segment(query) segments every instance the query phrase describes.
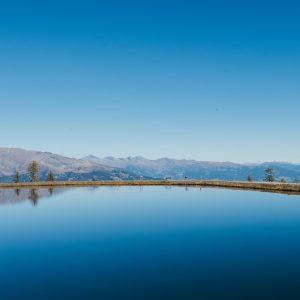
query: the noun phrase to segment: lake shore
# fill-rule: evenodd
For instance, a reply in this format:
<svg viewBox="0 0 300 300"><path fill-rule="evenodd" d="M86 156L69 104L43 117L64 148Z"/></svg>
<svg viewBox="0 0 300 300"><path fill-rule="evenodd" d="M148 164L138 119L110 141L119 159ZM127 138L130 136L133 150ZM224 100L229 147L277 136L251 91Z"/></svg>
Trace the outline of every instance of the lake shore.
<svg viewBox="0 0 300 300"><path fill-rule="evenodd" d="M273 192L295 193L300 194L300 184L294 183L266 182L253 182L231 181L209 180L130 180L126 181L77 181L43 182L38 182L34 183L30 182L12 183L0 183L0 188L38 188L61 187L86 187L109 186L174 186L197 187L206 187L225 188L236 189L255 190Z"/></svg>

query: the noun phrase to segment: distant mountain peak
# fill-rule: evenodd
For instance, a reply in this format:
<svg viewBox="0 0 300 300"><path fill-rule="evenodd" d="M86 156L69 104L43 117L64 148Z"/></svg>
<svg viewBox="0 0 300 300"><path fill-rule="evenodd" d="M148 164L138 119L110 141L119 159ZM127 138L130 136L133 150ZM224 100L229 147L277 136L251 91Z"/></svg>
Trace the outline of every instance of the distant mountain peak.
<svg viewBox="0 0 300 300"><path fill-rule="evenodd" d="M207 161L200 161L189 159L175 159L164 157L157 159L148 159L141 156L130 156L123 158L117 158L109 156L104 158L98 158L96 162L121 169L145 176L148 176L160 179L164 178L181 179L185 177L185 176L191 179L206 179L239 180L246 180L247 176L250 175L256 180L261 181L264 179L264 174L266 166L274 166L275 172L278 178L284 177L289 180L300 177L300 165L295 164L281 163L273 162L275 163L247 164L235 163L228 161L223 162Z"/></svg>
<svg viewBox="0 0 300 300"><path fill-rule="evenodd" d="M80 158L84 160L93 159L98 159L100 158L94 155L91 154L82 158Z"/></svg>

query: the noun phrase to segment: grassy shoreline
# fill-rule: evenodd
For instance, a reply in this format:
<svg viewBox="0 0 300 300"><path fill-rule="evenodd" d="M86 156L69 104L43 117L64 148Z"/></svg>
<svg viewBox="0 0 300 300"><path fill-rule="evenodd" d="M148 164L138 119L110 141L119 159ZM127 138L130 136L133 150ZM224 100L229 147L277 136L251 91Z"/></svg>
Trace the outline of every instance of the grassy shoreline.
<svg viewBox="0 0 300 300"><path fill-rule="evenodd" d="M226 188L250 190L256 190L274 192L283 192L300 193L300 184L293 183L265 182L253 182L231 181L209 180L131 180L127 181L71 181L49 182L42 182L32 183L28 182L14 183L0 183L0 188L38 188L61 187L65 187L110 186L175 186L198 187L209 187Z"/></svg>

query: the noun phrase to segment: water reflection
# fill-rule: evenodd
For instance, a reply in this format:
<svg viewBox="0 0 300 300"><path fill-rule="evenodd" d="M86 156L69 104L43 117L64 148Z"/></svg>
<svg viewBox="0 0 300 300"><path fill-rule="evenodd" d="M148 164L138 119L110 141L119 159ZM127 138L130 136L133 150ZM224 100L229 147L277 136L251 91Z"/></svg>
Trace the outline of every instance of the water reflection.
<svg viewBox="0 0 300 300"><path fill-rule="evenodd" d="M20 189L15 189L15 193L18 198L20 194Z"/></svg>
<svg viewBox="0 0 300 300"><path fill-rule="evenodd" d="M225 299L300 299L299 287L300 273L300 198L268 193L188 187L187 193L185 187L145 187L142 193L138 187L64 188L24 189L0 189L0 202L12 204L23 202L21 207L0 206L0 234L1 238L0 257L0 281L1 299L43 299L46 295L52 299ZM59 195L63 190L68 192Z"/></svg>
<svg viewBox="0 0 300 300"><path fill-rule="evenodd" d="M31 202L32 200L33 205L36 206L38 202L39 197L39 193L37 189L31 189L29 192L28 198Z"/></svg>
<svg viewBox="0 0 300 300"><path fill-rule="evenodd" d="M0 204L16 204L21 203L29 200L35 207L40 200L44 198L48 198L53 196L70 190L75 188L57 187L55 188L51 187L49 188L37 188L33 189L23 188L12 189L8 188L0 188ZM100 187L94 186L96 187L85 187L86 190L95 191L99 189L103 190L104 189L108 191L120 191L126 187L119 186L110 186ZM299 192L279 192L273 191L273 192L261 190L257 190L257 192L271 194L280 193L278 194L295 195L299 195ZM207 188L200 187L200 188L192 186L185 186L181 188L186 192L190 192L196 189L202 191ZM135 190L144 191L145 187L143 186L129 186L125 188L128 190ZM175 192L176 188L172 186L164 186L163 189ZM214 190L227 190L222 188L214 187ZM230 190L241 190L231 188ZM245 193L248 191L244 191Z"/></svg>
<svg viewBox="0 0 300 300"><path fill-rule="evenodd" d="M55 195L59 194L68 190L70 189L65 188L52 188L28 189L24 189L20 188L22 189L0 189L0 205L3 204L16 204L21 203L28 200L32 202L35 207L41 199L51 197Z"/></svg>
<svg viewBox="0 0 300 300"><path fill-rule="evenodd" d="M163 187L167 190L172 190L172 186L165 186Z"/></svg>

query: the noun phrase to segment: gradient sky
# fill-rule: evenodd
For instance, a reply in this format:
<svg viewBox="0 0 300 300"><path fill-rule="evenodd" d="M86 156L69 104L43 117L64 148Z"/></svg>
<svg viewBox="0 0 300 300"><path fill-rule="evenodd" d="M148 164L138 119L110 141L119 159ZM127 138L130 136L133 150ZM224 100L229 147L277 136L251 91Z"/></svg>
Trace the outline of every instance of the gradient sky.
<svg viewBox="0 0 300 300"><path fill-rule="evenodd" d="M18 147L52 152L75 157L93 154L100 156L128 156L141 155L151 158L166 157L239 162L281 161L300 162L300 117L300 1L87 1L10 1L0 1L0 127L1 147Z"/></svg>

